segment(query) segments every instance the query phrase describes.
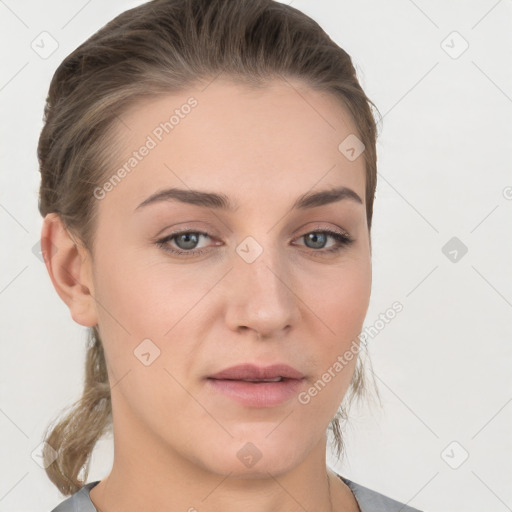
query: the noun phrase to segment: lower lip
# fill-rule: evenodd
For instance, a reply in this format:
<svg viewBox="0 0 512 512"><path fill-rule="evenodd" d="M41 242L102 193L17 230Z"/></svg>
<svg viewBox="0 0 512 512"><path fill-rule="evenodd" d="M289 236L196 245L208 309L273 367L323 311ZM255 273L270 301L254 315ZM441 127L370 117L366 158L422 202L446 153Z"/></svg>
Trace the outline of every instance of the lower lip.
<svg viewBox="0 0 512 512"><path fill-rule="evenodd" d="M211 387L238 402L246 406L263 408L276 406L281 404L298 394L304 379L287 379L277 382L259 382L255 383L237 380L216 379L208 378Z"/></svg>

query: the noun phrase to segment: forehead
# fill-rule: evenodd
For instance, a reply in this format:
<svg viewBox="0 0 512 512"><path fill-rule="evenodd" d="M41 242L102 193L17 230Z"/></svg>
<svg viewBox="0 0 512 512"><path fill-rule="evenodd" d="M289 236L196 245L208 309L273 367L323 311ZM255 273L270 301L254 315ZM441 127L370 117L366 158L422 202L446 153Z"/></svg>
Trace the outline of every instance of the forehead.
<svg viewBox="0 0 512 512"><path fill-rule="evenodd" d="M312 90L299 81L275 80L260 88L251 87L219 78L206 85L191 87L186 90L137 102L122 115L114 130L119 155L112 173L124 167L122 181L110 195L119 197L123 190L123 199L134 206L159 188L173 186L224 192L241 198L245 192L255 200L260 200L258 193L268 196L298 195L318 184L323 189L341 184L352 188L364 199L365 169L363 156L351 161L339 150L339 146L347 137L357 135L357 128L347 108L331 94Z"/></svg>

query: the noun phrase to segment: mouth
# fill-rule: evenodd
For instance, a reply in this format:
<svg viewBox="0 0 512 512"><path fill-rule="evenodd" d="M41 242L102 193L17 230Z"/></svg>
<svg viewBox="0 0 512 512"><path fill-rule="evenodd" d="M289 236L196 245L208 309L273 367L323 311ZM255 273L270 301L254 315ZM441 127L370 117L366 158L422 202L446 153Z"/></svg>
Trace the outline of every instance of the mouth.
<svg viewBox="0 0 512 512"><path fill-rule="evenodd" d="M280 364L264 367L260 367L250 364L243 364L226 369L211 376L207 377L207 382L212 392L221 394L247 407L266 408L281 405L289 400L301 390L305 377L302 373L288 365Z"/></svg>
<svg viewBox="0 0 512 512"><path fill-rule="evenodd" d="M226 380L237 380L247 382L261 383L262 382L279 382L283 380L283 377L274 377L276 378L266 379L223 379Z"/></svg>
<svg viewBox="0 0 512 512"><path fill-rule="evenodd" d="M239 380L254 381L258 382L263 381L276 381L279 379L301 379L305 377L301 372L289 365L281 363L263 367L249 363L245 363L227 368L210 376L208 378L227 380Z"/></svg>

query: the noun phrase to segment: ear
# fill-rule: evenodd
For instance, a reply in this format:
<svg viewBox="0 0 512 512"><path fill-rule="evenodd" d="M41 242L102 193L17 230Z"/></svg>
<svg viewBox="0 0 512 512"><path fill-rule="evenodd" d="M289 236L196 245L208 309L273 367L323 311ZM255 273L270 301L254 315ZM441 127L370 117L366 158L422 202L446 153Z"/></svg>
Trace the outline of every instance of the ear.
<svg viewBox="0 0 512 512"><path fill-rule="evenodd" d="M81 325L91 327L97 325L97 315L92 278L92 263L89 251L81 244L77 242L71 237L60 216L55 213L50 213L44 217L41 235L41 250L45 263L48 272L54 287L61 298L69 308L73 320Z"/></svg>

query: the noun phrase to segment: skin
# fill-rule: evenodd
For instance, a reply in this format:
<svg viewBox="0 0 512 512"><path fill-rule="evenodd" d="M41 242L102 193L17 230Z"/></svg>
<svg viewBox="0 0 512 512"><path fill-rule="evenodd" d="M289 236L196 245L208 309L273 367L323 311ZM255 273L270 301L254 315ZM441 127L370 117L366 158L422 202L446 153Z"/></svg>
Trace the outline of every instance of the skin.
<svg viewBox="0 0 512 512"><path fill-rule="evenodd" d="M295 397L277 406L265 408L246 407L208 388L205 377L235 364L249 362L266 365L284 361L306 375L302 390L308 390L350 345L360 332L369 303L371 287L371 252L365 205L365 168L362 156L351 162L337 149L341 141L357 131L349 112L334 97L311 89L297 81L275 80L259 91L219 77L211 84L136 104L125 113L116 128L118 165L122 165L161 121L193 95L199 104L112 190L98 202L98 222L92 255L70 236L55 213L44 218L42 241L59 249L46 264L55 289L68 306L73 320L84 326L98 325L105 350L112 398L114 429L114 463L111 473L91 491L91 499L100 512L155 510L244 511L359 510L350 489L326 466L326 430L348 388L356 364L356 357L307 404L300 404ZM174 201L164 201L135 210L152 193L171 186L225 194L239 206L233 213ZM211 238L200 237L197 247L206 249L202 255L187 257L170 254L154 242L180 229L206 231ZM347 199L302 211L291 211L292 202L303 193L346 186L361 196L362 204ZM303 236L329 229L347 232L355 242L325 256ZM250 265L234 250L249 235L264 249L261 255ZM134 354L141 341L148 338L160 349L160 355L147 367ZM236 453L250 441L261 452L261 459L250 468L242 464ZM324 243L327 249L338 244L329 236ZM166 243L177 250L179 239Z"/></svg>

